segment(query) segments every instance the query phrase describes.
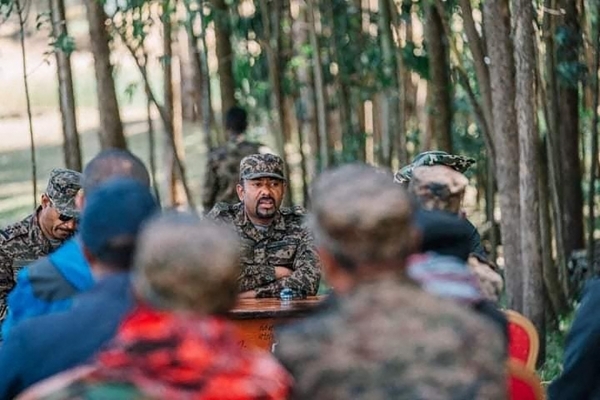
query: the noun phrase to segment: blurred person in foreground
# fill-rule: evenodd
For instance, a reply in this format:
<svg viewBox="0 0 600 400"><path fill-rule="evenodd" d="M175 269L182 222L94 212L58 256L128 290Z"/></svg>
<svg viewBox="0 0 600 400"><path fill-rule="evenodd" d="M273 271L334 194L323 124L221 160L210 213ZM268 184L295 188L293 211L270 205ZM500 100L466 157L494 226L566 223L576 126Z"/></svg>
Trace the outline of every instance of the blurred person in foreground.
<svg viewBox="0 0 600 400"><path fill-rule="evenodd" d="M75 204L75 199L81 187L81 174L76 171L60 168L56 168L51 171L45 192L41 196L41 203L34 212L21 221L0 230L0 322L5 318L7 310L6 297L15 285L15 278L16 268L47 255L56 249L76 231L79 212Z"/></svg>
<svg viewBox="0 0 600 400"><path fill-rule="evenodd" d="M279 156L271 154L254 154L243 159L240 164L240 172L237 190L240 202L236 204L217 203L207 216L213 219L233 226L242 239L241 254L242 271L239 280L240 298L271 297L278 297L284 288L290 288L297 296L316 295L321 275L319 262L310 232L306 228L304 222L305 210L301 207L281 207L287 184L284 174L284 162Z"/></svg>
<svg viewBox="0 0 600 400"><path fill-rule="evenodd" d="M43 379L82 363L92 356L99 348L113 337L123 317L134 306L130 286L130 269L138 232L142 224L158 210L158 206L148 187L134 179L116 178L105 183L88 195L83 213L79 231L84 253L96 281L91 289L74 297L72 307L68 310L34 318L18 323L0 349L0 399L12 398L29 386Z"/></svg>
<svg viewBox="0 0 600 400"><path fill-rule="evenodd" d="M275 353L292 374L295 380L293 396L299 399L458 399L506 399L506 385L503 338L491 324L464 308L426 293L405 275L406 258L417 248L418 235L413 225L413 211L407 194L388 174L365 165L345 165L321 175L313 187L311 221L325 276L335 293L327 306L314 316L279 330Z"/></svg>
<svg viewBox="0 0 600 400"><path fill-rule="evenodd" d="M202 221L190 214L165 214L151 222L141 234L134 263L133 286L139 305L124 321L112 343L88 365L79 367L41 383L23 395L22 399L122 398L133 399L286 399L290 390L291 378L270 354L264 350L240 348L235 326L223 316L236 302L237 288L236 282L239 274L239 242L234 231L207 220Z"/></svg>
<svg viewBox="0 0 600 400"><path fill-rule="evenodd" d="M90 289L94 283L91 271L83 252L80 236L76 235L48 256L40 259L20 272L15 286L8 297L8 314L2 325L2 333L5 338L9 336L11 330L18 322L38 316L69 309L76 294ZM132 153L126 150L118 149L108 149L100 152L85 166L81 180L81 189L74 201L79 212L85 205L87 196L108 180L116 177L131 178L150 188L150 179L148 171L142 161Z"/></svg>

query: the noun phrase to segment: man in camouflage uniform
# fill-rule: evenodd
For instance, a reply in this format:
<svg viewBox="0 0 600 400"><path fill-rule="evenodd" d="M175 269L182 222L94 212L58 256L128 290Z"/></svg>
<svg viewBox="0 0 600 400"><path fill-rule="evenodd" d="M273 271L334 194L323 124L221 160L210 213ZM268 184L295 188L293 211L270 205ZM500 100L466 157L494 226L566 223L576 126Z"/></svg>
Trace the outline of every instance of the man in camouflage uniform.
<svg viewBox="0 0 600 400"><path fill-rule="evenodd" d="M262 152L261 150L262 144L248 141L244 133L247 127L247 113L241 108L237 107L233 107L227 112L226 119L226 128L229 139L226 144L210 151L207 164L202 194L202 202L205 211L209 211L217 202L237 203L239 200L237 196L236 187L238 181L240 161L246 156Z"/></svg>
<svg viewBox="0 0 600 400"><path fill-rule="evenodd" d="M57 168L52 170L50 176L45 193L41 197L41 203L37 210L23 220L0 230L0 321L5 318L6 310L6 296L14 285L15 263L21 266L28 262L39 258L48 254L59 246L75 232L79 213L74 201L80 189L81 174L75 171Z"/></svg>
<svg viewBox="0 0 600 400"><path fill-rule="evenodd" d="M408 400L465 399L497 400L506 398L505 355L503 339L497 329L465 308L426 293L405 276L405 260L417 245L412 210L406 191L392 182L392 176L365 165L348 165L321 175L313 188L311 223L325 274L335 293L323 308L315 315L292 325L285 326L277 332L278 343L274 352L295 378L294 399L404 399Z"/></svg>
<svg viewBox="0 0 600 400"><path fill-rule="evenodd" d="M256 154L245 157L240 164L239 184L236 189L241 202L236 204L218 203L207 216L216 220L233 224L242 239L241 261L242 270L239 282L240 298L277 297L284 288L289 288L298 296L317 294L320 278L320 266L311 236L303 224L304 210L297 206L290 208L280 207L286 188L283 160L274 154Z"/></svg>
<svg viewBox="0 0 600 400"><path fill-rule="evenodd" d="M417 198L422 208L429 210L439 210L459 215L461 214L461 207L468 181L464 173L476 160L460 155L454 155L441 151L428 151L420 154L414 159L412 163L400 169L394 176L394 181L399 183ZM498 303L503 287L503 280L495 265L488 260L487 254L481 242L481 237L475 226L467 220L471 230L470 245L469 267L478 278L481 288L486 298Z"/></svg>

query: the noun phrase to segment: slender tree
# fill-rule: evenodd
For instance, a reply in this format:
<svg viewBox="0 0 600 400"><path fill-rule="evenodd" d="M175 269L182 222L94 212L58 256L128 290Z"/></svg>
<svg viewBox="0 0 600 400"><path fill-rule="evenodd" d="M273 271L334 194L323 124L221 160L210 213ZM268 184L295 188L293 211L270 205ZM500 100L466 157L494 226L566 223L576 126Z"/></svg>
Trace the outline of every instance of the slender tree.
<svg viewBox="0 0 600 400"><path fill-rule="evenodd" d="M57 64L57 71L59 87L59 103L62 120L63 134L63 150L66 167L74 170L81 171L82 167L80 142L77 128L76 109L70 55L73 49L71 45L72 40L68 33L64 2L63 0L49 0L49 6L51 17L52 29L52 33L54 44L54 52Z"/></svg>

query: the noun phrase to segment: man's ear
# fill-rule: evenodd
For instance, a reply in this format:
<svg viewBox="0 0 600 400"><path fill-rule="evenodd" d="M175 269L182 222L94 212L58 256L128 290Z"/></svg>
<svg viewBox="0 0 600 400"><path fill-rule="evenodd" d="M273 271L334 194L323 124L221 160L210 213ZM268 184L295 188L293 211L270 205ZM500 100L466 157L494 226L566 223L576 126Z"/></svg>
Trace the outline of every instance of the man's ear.
<svg viewBox="0 0 600 400"><path fill-rule="evenodd" d="M51 202L48 196L44 193L41 196L41 202L42 208L45 208L51 205Z"/></svg>
<svg viewBox="0 0 600 400"><path fill-rule="evenodd" d="M236 186L236 190L238 197L240 201L243 201L244 189L243 185L242 183L238 183Z"/></svg>
<svg viewBox="0 0 600 400"><path fill-rule="evenodd" d="M354 278L346 269L341 266L334 255L322 247L318 247L317 250L322 267L323 273L325 280L332 288L337 293L344 293L351 289L354 285Z"/></svg>
<svg viewBox="0 0 600 400"><path fill-rule="evenodd" d="M83 210L84 205L85 201L84 197L84 193L83 189L80 189L77 194L75 198L75 204L78 210L81 211Z"/></svg>

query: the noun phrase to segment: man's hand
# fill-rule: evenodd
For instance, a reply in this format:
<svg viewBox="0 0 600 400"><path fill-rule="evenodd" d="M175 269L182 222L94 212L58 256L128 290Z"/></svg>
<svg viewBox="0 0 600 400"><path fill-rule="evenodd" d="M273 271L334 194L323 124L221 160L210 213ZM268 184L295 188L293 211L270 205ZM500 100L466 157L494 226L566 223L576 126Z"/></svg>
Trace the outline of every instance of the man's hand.
<svg viewBox="0 0 600 400"><path fill-rule="evenodd" d="M277 280L287 277L291 276L292 272L292 270L286 267L282 267L276 266L275 269L275 275Z"/></svg>
<svg viewBox="0 0 600 400"><path fill-rule="evenodd" d="M256 298L256 294L255 290L251 290L243 292L242 292L238 294L238 299L251 299Z"/></svg>

